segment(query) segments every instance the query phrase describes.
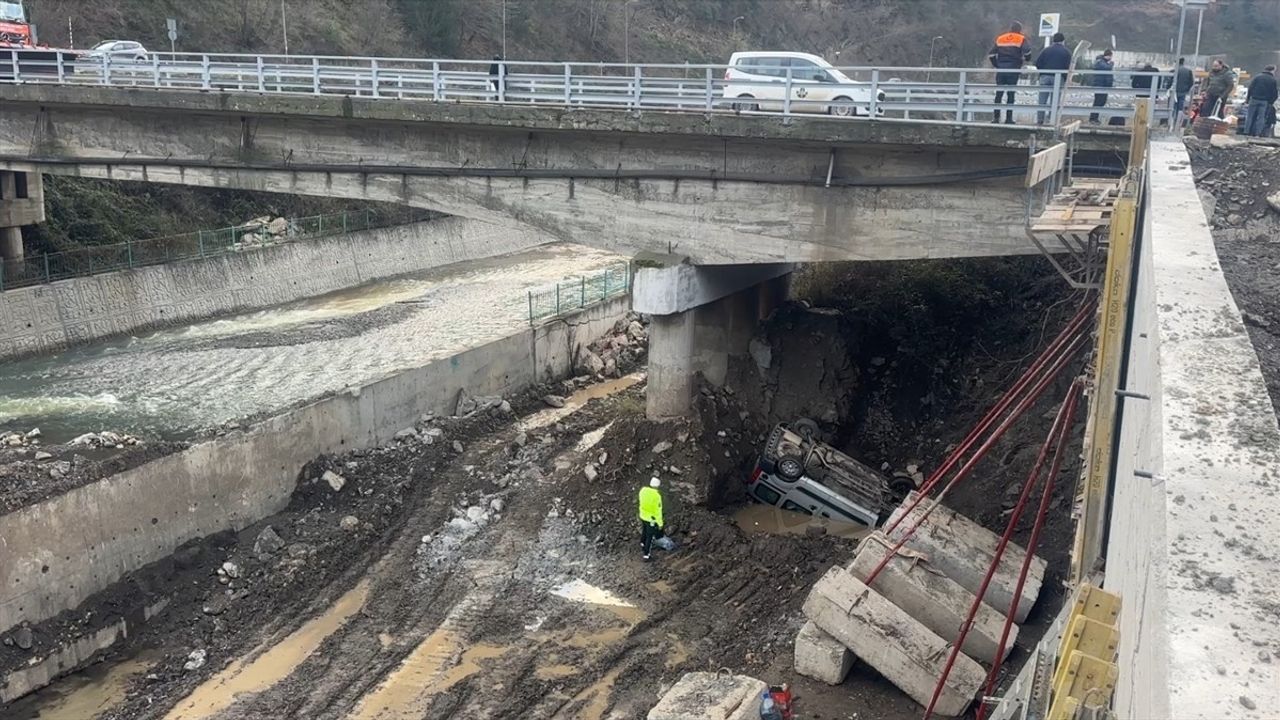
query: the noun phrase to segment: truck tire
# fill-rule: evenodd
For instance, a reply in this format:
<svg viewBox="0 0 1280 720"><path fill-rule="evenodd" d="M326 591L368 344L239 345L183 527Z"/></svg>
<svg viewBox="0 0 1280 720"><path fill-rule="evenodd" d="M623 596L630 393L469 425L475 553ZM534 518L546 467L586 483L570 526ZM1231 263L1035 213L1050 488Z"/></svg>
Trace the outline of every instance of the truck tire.
<svg viewBox="0 0 1280 720"><path fill-rule="evenodd" d="M806 439L811 441L819 439L820 429L817 423L813 420L809 418L797 418L791 425L791 429Z"/></svg>
<svg viewBox="0 0 1280 720"><path fill-rule="evenodd" d="M793 455L783 455L776 461L776 467L778 475L787 480L795 481L804 475L804 464L802 459Z"/></svg>

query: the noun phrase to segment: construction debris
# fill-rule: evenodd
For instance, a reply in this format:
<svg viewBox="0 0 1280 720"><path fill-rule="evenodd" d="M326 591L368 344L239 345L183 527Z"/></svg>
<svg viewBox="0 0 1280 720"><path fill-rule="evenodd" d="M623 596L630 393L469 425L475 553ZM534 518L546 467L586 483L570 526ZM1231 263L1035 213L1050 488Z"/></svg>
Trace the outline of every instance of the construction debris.
<svg viewBox="0 0 1280 720"><path fill-rule="evenodd" d="M670 689L647 715L647 720L759 720L761 696L769 688L763 681L744 675L735 675L727 673L692 672L686 674Z"/></svg>
<svg viewBox="0 0 1280 720"><path fill-rule="evenodd" d="M807 621L796 636L794 666L796 672L832 685L842 684L856 661L855 656L838 640L822 630L811 621Z"/></svg>

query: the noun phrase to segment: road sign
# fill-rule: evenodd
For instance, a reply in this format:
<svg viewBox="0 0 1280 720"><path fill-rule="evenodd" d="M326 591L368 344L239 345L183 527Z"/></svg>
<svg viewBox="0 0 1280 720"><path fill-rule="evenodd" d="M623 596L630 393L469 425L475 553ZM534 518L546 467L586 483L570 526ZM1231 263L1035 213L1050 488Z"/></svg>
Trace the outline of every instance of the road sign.
<svg viewBox="0 0 1280 720"><path fill-rule="evenodd" d="M1039 36L1049 37L1059 32L1060 18L1060 13L1041 13L1039 23Z"/></svg>
<svg viewBox="0 0 1280 720"><path fill-rule="evenodd" d="M178 33L176 19L172 18L166 18L168 37L172 43L176 41Z"/></svg>

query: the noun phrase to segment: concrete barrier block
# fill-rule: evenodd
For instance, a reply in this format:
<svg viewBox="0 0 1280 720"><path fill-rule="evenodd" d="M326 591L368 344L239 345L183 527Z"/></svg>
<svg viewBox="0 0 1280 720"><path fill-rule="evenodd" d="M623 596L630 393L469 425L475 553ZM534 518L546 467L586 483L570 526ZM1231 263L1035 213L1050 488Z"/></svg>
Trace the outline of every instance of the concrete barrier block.
<svg viewBox="0 0 1280 720"><path fill-rule="evenodd" d="M960 629L975 599L975 594L965 589L934 566L924 554L903 548L884 567L870 586L886 598L948 642L953 643L958 639ZM962 649L964 653L981 662L991 663L995 661L1005 616L984 602L980 604ZM856 557L847 567L847 571L864 583L894 544L879 530L861 541ZM1008 655L1016 639L1019 627L1015 624L1011 627L1004 654Z"/></svg>
<svg viewBox="0 0 1280 720"><path fill-rule="evenodd" d="M922 706L928 705L950 652L950 644L841 567L833 567L814 585L802 608L807 617ZM961 653L957 658L935 706L935 713L946 716L959 716L968 707L985 679L985 673L979 664Z"/></svg>
<svg viewBox="0 0 1280 720"><path fill-rule="evenodd" d="M796 636L794 666L797 673L834 685L839 685L845 680L856 659L854 655L841 642L819 628L811 621L807 621Z"/></svg>
<svg viewBox="0 0 1280 720"><path fill-rule="evenodd" d="M647 714L647 720L758 720L761 696L768 688L767 683L748 676L701 672L686 673Z"/></svg>
<svg viewBox="0 0 1280 720"><path fill-rule="evenodd" d="M977 593L994 555L1000 537L975 522L940 504L904 546L927 556L932 565L970 592ZM1003 614L1008 615L1021 566L1026 556L1026 549L1010 541L1005 551L984 597L985 602ZM1014 619L1018 624L1024 623L1039 594L1047 564L1042 558L1033 557ZM927 498L886 536L896 544L931 502ZM884 527L889 526L904 514L904 509L918 495L913 491L904 504L896 509Z"/></svg>

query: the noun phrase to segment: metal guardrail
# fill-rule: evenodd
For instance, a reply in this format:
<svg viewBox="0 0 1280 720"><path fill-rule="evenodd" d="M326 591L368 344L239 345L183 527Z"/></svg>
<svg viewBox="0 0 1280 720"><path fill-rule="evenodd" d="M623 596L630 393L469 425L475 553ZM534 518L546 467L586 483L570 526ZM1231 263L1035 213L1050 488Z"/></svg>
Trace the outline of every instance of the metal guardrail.
<svg viewBox="0 0 1280 720"><path fill-rule="evenodd" d="M602 302L612 297L625 294L630 291L632 275L630 261L612 265L597 273L564 280L546 288L528 291L528 317L531 325L541 319L554 317Z"/></svg>
<svg viewBox="0 0 1280 720"><path fill-rule="evenodd" d="M381 214L367 210L287 219L286 229L278 236L266 235L266 223L255 223L144 240L87 247L60 252L28 256L17 260L0 258L0 291L47 283L54 281L186 260L206 258L286 242L315 239L356 231L402 224L435 216L421 211L407 211L403 214ZM263 240L255 243L255 236Z"/></svg>
<svg viewBox="0 0 1280 720"><path fill-rule="evenodd" d="M1097 114L1110 118L1132 118L1135 98L1155 95L1162 110L1170 108L1173 72L1093 71L1039 73L1033 68L998 71L988 68L885 67L863 66L822 69L815 75L792 68L756 68L750 77L743 76L741 67L712 64L654 64L499 62L470 60L218 54L153 53L140 60L108 55L92 57L63 49L24 54L17 50L0 51L0 82L283 94L334 95L382 99L545 106L794 116L819 113L865 120L907 120L953 123L990 122L993 113L1010 109L994 99L1013 90L1023 101L1014 108L1020 123L1048 126ZM1149 88L1120 87L1096 88L1092 80L1105 76L1121 81L1144 77ZM1093 107L1101 95L1104 109Z"/></svg>

